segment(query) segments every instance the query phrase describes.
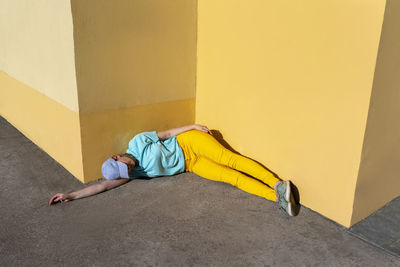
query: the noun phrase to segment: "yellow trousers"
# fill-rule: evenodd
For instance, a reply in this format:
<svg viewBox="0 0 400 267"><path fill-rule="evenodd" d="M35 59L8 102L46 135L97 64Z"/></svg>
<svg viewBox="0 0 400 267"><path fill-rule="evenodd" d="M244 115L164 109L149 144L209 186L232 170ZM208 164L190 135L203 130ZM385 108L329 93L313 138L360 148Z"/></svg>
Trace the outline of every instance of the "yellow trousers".
<svg viewBox="0 0 400 267"><path fill-rule="evenodd" d="M212 180L228 183L249 193L263 197L269 200L276 201L276 194L272 187L278 180L272 173L256 162L248 158L232 152L224 147L211 135L201 131L195 130L191 130L177 135L177 141L183 151L185 159L185 170L191 172L195 173L202 177ZM250 177L244 174L252 176Z"/></svg>

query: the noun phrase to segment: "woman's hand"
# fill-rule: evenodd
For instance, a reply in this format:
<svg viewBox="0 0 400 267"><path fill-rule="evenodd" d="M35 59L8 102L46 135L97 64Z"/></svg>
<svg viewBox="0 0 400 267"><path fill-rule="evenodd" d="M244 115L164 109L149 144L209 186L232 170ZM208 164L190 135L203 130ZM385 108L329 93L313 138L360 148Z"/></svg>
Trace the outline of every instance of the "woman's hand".
<svg viewBox="0 0 400 267"><path fill-rule="evenodd" d="M58 193L56 194L50 199L49 204L50 205L54 204L58 202L67 202L73 199L72 198L69 194L68 194Z"/></svg>
<svg viewBox="0 0 400 267"><path fill-rule="evenodd" d="M193 127L194 129L202 131L210 134L211 136L212 134L212 133L208 128L208 127L201 125L194 124Z"/></svg>
<svg viewBox="0 0 400 267"><path fill-rule="evenodd" d="M67 194L59 193L56 194L50 199L49 204L50 205L60 202L67 202L72 200L76 200L82 198L94 195L102 192L107 190L111 190L112 189L128 182L129 182L129 178L119 178L117 179L109 180L105 180L101 182L89 185L82 189Z"/></svg>

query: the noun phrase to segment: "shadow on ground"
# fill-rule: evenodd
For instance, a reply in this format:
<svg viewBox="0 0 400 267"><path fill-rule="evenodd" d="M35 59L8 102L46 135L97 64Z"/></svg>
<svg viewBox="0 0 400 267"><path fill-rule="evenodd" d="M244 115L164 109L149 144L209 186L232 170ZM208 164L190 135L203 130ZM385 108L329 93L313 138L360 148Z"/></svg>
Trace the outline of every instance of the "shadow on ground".
<svg viewBox="0 0 400 267"><path fill-rule="evenodd" d="M399 259L347 233L345 229L306 208L297 217L291 218L277 208L273 202L248 194L229 185L204 179L191 173L148 180L135 180L113 190L86 199L48 206L49 198L56 193L76 190L84 186L61 166L4 120L0 117L0 174L0 213L0 266L109 266L132 265L182 266L203 265L228 266L235 265L246 266L253 265L294 266L316 265L327 266L392 266L400 264Z"/></svg>

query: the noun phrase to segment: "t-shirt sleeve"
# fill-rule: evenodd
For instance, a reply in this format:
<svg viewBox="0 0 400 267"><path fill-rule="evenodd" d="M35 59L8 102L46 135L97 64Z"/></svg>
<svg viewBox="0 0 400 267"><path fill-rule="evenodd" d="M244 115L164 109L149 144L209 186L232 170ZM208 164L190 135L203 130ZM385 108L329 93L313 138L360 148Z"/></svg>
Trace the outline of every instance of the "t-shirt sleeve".
<svg viewBox="0 0 400 267"><path fill-rule="evenodd" d="M159 140L158 136L155 130L152 132L144 132L137 135L130 141L129 146L127 153L131 153L132 154L140 160L142 154L144 150L147 146L158 142Z"/></svg>
<svg viewBox="0 0 400 267"><path fill-rule="evenodd" d="M158 135L157 135L156 131L151 131L153 132L144 132L139 134L134 137L135 138L137 143L141 143L146 144L155 143L159 141Z"/></svg>

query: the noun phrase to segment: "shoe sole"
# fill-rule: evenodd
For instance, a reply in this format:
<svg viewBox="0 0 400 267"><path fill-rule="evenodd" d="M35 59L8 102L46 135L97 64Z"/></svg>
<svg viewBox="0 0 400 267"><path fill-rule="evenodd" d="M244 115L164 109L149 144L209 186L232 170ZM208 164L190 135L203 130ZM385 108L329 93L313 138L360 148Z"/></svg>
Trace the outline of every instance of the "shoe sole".
<svg viewBox="0 0 400 267"><path fill-rule="evenodd" d="M292 204L292 199L291 190L290 181L284 181L284 182L286 186L286 190L285 199L288 204L288 209L287 211L290 216L294 216L294 206Z"/></svg>

